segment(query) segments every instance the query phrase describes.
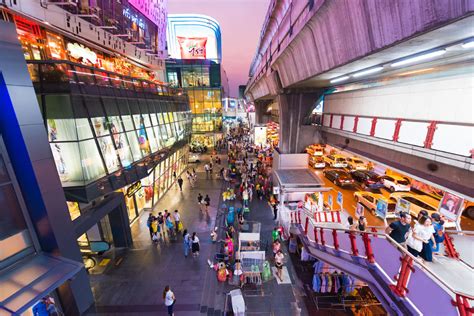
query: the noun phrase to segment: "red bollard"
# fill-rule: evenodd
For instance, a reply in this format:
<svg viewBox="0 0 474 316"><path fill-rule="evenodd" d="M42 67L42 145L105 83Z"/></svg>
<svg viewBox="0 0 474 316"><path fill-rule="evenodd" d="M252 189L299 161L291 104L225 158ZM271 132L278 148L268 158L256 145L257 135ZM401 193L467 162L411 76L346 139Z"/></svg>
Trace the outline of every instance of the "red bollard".
<svg viewBox="0 0 474 316"><path fill-rule="evenodd" d="M297 212L298 220L298 224L301 224L301 212L299 211Z"/></svg>
<svg viewBox="0 0 474 316"><path fill-rule="evenodd" d="M335 222L334 213L335 212L331 212L331 221L334 222Z"/></svg>
<svg viewBox="0 0 474 316"><path fill-rule="evenodd" d="M325 246L325 242L323 228L320 228L320 229L321 245Z"/></svg>
<svg viewBox="0 0 474 316"><path fill-rule="evenodd" d="M334 245L335 250L339 250L339 246L337 232L334 228L332 233L333 237Z"/></svg>
<svg viewBox="0 0 474 316"><path fill-rule="evenodd" d="M316 245L317 244L319 243L318 238L318 236L317 227L314 227L313 230L315 241Z"/></svg>
<svg viewBox="0 0 474 316"><path fill-rule="evenodd" d="M358 256L359 255L356 243L356 237L354 233L355 232L349 232L349 236L351 243L351 247L352 253L354 256Z"/></svg>
<svg viewBox="0 0 474 316"><path fill-rule="evenodd" d="M408 291L407 285L411 274L414 270L413 265L413 260L410 256L405 254L403 258L400 258L401 264L400 270L398 275L394 277L397 281L397 285L389 285L392 291L397 295L401 297L405 297Z"/></svg>
<svg viewBox="0 0 474 316"><path fill-rule="evenodd" d="M305 236L307 236L308 232L309 218L310 217L306 217L305 226L304 232L305 230Z"/></svg>
<svg viewBox="0 0 474 316"><path fill-rule="evenodd" d="M445 232L445 238L444 242L445 246L446 255L451 258L459 259L459 254L456 250L452 241L452 237L449 236L447 232Z"/></svg>
<svg viewBox="0 0 474 316"><path fill-rule="evenodd" d="M371 247L371 241L368 233L362 233L362 237L364 241L365 248L365 252L367 257L367 259L370 263L374 263L375 261L375 260L372 248Z"/></svg>
<svg viewBox="0 0 474 316"><path fill-rule="evenodd" d="M337 222L340 223L341 223L340 211L337 211Z"/></svg>

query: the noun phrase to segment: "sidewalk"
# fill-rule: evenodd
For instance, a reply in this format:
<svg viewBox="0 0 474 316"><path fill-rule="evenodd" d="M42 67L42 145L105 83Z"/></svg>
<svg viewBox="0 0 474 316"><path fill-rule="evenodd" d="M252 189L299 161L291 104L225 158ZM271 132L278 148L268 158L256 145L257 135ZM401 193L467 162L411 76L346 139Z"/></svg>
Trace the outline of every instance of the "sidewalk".
<svg viewBox="0 0 474 316"><path fill-rule="evenodd" d="M183 193L176 184L169 190L155 208L154 215L167 209L171 212L178 208L184 227L191 233L196 231L201 243L200 258L193 259L191 255L185 258L183 251L183 240L180 235L176 241L160 242L156 245L151 242L146 222L149 212L144 212L132 227L134 248L117 250L113 262L105 269L104 273L97 275L90 275L90 281L96 304L88 311L87 315L166 315L166 310L163 303L162 292L165 286L169 284L177 299L175 309L176 315L199 315L200 308L203 292L207 291L203 281L204 275L209 269L206 261L213 256L209 235L210 231L214 227L217 208L222 187L222 180L206 179L202 161L201 164L189 164L190 168L195 167L198 175L195 187L191 188L189 183L183 173ZM201 213L197 204L197 193L208 194L212 200L208 215ZM204 156L203 161L208 161L209 157Z"/></svg>

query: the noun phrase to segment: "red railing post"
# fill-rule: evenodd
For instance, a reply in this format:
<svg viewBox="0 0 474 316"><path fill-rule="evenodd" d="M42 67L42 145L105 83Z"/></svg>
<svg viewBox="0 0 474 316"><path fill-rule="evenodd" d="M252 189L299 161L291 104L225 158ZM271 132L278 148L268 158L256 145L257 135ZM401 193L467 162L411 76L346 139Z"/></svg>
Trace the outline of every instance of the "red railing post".
<svg viewBox="0 0 474 316"><path fill-rule="evenodd" d="M290 212L290 216L291 224L294 224L295 223L294 218L294 212Z"/></svg>
<svg viewBox="0 0 474 316"><path fill-rule="evenodd" d="M435 132L437 128L437 122L435 121L431 121L429 126L427 128L427 132L426 137L424 143L424 147L428 149L431 149L432 144L434 137Z"/></svg>
<svg viewBox="0 0 474 316"><path fill-rule="evenodd" d="M306 217L305 224L305 234L307 237L308 232L309 218L310 217Z"/></svg>
<svg viewBox="0 0 474 316"><path fill-rule="evenodd" d="M402 119L397 119L396 124L395 122L395 126L394 133L392 139L394 142L398 142L400 131L402 123Z"/></svg>
<svg viewBox="0 0 474 316"><path fill-rule="evenodd" d="M314 227L313 230L315 241L316 245L317 244L319 243L318 238L318 234L317 227Z"/></svg>
<svg viewBox="0 0 474 316"><path fill-rule="evenodd" d="M335 222L334 213L335 212L331 211L331 221L334 222Z"/></svg>
<svg viewBox="0 0 474 316"><path fill-rule="evenodd" d="M358 125L359 117L357 116L355 116L354 121L353 132L356 133L357 133Z"/></svg>
<svg viewBox="0 0 474 316"><path fill-rule="evenodd" d="M324 211L324 221L327 222L328 222L327 213L328 212Z"/></svg>
<svg viewBox="0 0 474 316"><path fill-rule="evenodd" d="M452 241L452 237L446 232L445 233L445 240L444 238L445 249L446 255L451 258L459 259L459 254L456 250Z"/></svg>
<svg viewBox="0 0 474 316"><path fill-rule="evenodd" d="M470 304L467 298L460 294L456 293L456 300L452 300L452 305L457 307L460 316L471 316L474 312L474 308L470 306Z"/></svg>
<svg viewBox="0 0 474 316"><path fill-rule="evenodd" d="M332 235L333 235L334 246L335 250L339 250L339 246L337 233L336 229L333 229Z"/></svg>
<svg viewBox="0 0 474 316"><path fill-rule="evenodd" d="M298 224L301 224L301 212L299 211L297 212L298 220Z"/></svg>
<svg viewBox="0 0 474 316"><path fill-rule="evenodd" d="M375 261L375 260L373 252L371 245L371 241L368 233L362 233L362 237L364 242L365 249L365 253L367 257L367 259L370 263L374 263Z"/></svg>
<svg viewBox="0 0 474 316"><path fill-rule="evenodd" d="M341 115L340 128L340 130L343 130L344 122L344 115Z"/></svg>
<svg viewBox="0 0 474 316"><path fill-rule="evenodd" d="M340 223L341 223L340 211L336 211L337 218L337 222Z"/></svg>
<svg viewBox="0 0 474 316"><path fill-rule="evenodd" d="M321 222L321 213L319 212L317 213L318 217L318 222Z"/></svg>
<svg viewBox="0 0 474 316"><path fill-rule="evenodd" d="M408 292L407 286L411 273L414 272L413 263L413 259L409 255L405 254L403 258L400 258L401 264L399 274L394 277L397 281L396 285L389 285L392 291L397 295L401 297L405 297Z"/></svg>
<svg viewBox="0 0 474 316"><path fill-rule="evenodd" d="M371 137L375 136L375 133L377 121L377 117L374 117L372 120L371 128L370 132L370 136L373 136Z"/></svg>
<svg viewBox="0 0 474 316"><path fill-rule="evenodd" d="M349 232L349 238L350 238L352 254L355 256L357 256L359 255L356 243L356 236L354 232Z"/></svg>
<svg viewBox="0 0 474 316"><path fill-rule="evenodd" d="M330 122L329 127L332 128L333 126L332 127L333 123L333 114L330 114Z"/></svg>
<svg viewBox="0 0 474 316"><path fill-rule="evenodd" d="M325 241L323 228L320 228L320 229L321 245L325 246Z"/></svg>

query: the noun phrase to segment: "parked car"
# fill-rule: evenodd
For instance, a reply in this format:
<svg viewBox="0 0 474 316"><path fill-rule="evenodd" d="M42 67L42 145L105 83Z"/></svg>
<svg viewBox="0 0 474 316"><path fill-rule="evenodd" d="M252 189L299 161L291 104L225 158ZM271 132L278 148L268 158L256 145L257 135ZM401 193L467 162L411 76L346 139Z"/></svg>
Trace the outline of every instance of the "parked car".
<svg viewBox="0 0 474 316"><path fill-rule="evenodd" d="M359 170L355 170L351 172L351 174L352 178L357 181L361 183L363 188L367 188L376 190L381 188L385 186L384 185L380 176L380 175L372 171Z"/></svg>
<svg viewBox="0 0 474 316"><path fill-rule="evenodd" d="M410 185L409 181L405 178L393 175L387 176L389 175L383 175L382 178L384 187L388 189L392 192L403 191L410 191Z"/></svg>
<svg viewBox="0 0 474 316"><path fill-rule="evenodd" d="M354 184L354 180L351 178L350 174L344 171L338 170L327 170L323 172L326 178L333 182L335 185L342 186L351 186Z"/></svg>
<svg viewBox="0 0 474 316"><path fill-rule="evenodd" d="M345 158L345 157L338 155L328 155L324 157L324 160L328 166L335 168L346 168L347 166L347 162Z"/></svg>
<svg viewBox="0 0 474 316"><path fill-rule="evenodd" d="M354 170L367 170L367 167L365 163L360 159L356 157L348 157L347 159L346 157L347 164L349 169Z"/></svg>
<svg viewBox="0 0 474 316"><path fill-rule="evenodd" d="M194 153L191 153L189 156L188 163L198 163L200 162L199 155Z"/></svg>
<svg viewBox="0 0 474 316"><path fill-rule="evenodd" d="M310 166L315 168L318 169L324 168L326 165L325 161L324 161L323 157L319 156L311 156L309 162L309 164Z"/></svg>
<svg viewBox="0 0 474 316"><path fill-rule="evenodd" d="M434 198L427 195L425 195L403 192L395 192L390 195L389 199L394 202L398 204L400 199L402 199L410 203L409 208L409 212L412 216L417 217L419 212L422 210L428 211L429 215L438 211L438 208L440 201Z"/></svg>
<svg viewBox="0 0 474 316"><path fill-rule="evenodd" d="M368 209L374 216L376 213L375 211L377 207L377 202L380 198L388 203L387 218L391 218L396 217L395 212L396 203L392 200L387 199L381 194L374 193L363 191L358 191L354 193L355 202L359 202Z"/></svg>
<svg viewBox="0 0 474 316"><path fill-rule="evenodd" d="M306 148L306 152L311 156L322 156L324 153L324 146L317 144L313 144L315 145L311 145Z"/></svg>

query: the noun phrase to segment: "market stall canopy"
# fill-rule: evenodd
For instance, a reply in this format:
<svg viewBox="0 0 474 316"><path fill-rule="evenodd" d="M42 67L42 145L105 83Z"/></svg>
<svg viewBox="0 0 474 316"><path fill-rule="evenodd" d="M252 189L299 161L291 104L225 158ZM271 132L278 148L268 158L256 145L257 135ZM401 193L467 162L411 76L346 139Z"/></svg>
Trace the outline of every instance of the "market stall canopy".
<svg viewBox="0 0 474 316"><path fill-rule="evenodd" d="M38 254L20 261L14 268L3 271L0 275L0 315L20 315L45 296L68 280L74 277L82 268L82 264L65 258L52 256L45 254Z"/></svg>
<svg viewBox="0 0 474 316"><path fill-rule="evenodd" d="M314 173L307 169L279 169L274 171L277 178L280 186L284 188L315 188L314 192L315 191L325 191L324 182ZM316 190L320 188L323 190Z"/></svg>

